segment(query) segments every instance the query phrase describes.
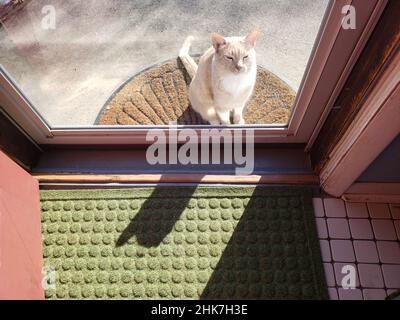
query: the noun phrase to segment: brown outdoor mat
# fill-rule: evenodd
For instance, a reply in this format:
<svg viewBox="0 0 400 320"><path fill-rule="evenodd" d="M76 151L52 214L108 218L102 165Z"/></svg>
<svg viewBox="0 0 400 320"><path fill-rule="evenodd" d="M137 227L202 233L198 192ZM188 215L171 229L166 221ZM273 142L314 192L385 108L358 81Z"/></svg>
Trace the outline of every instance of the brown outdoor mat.
<svg viewBox="0 0 400 320"><path fill-rule="evenodd" d="M163 125L175 123L180 124L206 124L201 118L190 106L187 93L187 89L190 82L190 78L179 59L175 59L150 68L133 77L119 88L110 98L101 111L96 121L96 125ZM270 72L259 66L255 89L252 97L246 107L244 117L247 124L286 124L295 100L296 93L286 83Z"/></svg>

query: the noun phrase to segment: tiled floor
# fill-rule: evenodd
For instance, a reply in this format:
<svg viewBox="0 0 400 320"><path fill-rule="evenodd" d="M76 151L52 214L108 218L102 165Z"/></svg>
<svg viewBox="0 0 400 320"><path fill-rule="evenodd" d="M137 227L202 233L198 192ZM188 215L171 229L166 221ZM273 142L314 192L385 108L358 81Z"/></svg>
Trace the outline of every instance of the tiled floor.
<svg viewBox="0 0 400 320"><path fill-rule="evenodd" d="M349 300L354 299L383 299L388 295L396 290L400 289L400 206L388 204L366 203L346 203L340 199L328 198L315 198L313 199L323 261L331 299ZM351 270L355 271L355 289L344 289L342 283Z"/></svg>

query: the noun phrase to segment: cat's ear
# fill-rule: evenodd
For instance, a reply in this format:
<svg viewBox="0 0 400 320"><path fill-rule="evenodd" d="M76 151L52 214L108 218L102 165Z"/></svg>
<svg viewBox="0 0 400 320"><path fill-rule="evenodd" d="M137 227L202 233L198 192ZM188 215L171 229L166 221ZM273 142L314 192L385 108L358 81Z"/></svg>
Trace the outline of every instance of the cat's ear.
<svg viewBox="0 0 400 320"><path fill-rule="evenodd" d="M226 41L224 37L216 33L212 33L211 38L213 47L214 47L217 52L222 46L226 44Z"/></svg>
<svg viewBox="0 0 400 320"><path fill-rule="evenodd" d="M261 30L257 29L255 30L254 30L245 37L245 41L249 46L253 47L255 46Z"/></svg>

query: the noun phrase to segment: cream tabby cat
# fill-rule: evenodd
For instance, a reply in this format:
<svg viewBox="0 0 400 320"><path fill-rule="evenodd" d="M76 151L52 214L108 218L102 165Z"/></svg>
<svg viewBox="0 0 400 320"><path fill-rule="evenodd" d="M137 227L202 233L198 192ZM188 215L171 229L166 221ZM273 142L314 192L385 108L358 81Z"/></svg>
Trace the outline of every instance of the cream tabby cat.
<svg viewBox="0 0 400 320"><path fill-rule="evenodd" d="M189 55L189 51L193 37L189 36L185 41L183 46L179 54L180 58L192 79L189 89L189 99L194 110L198 112L202 117L206 121L213 125L224 124L222 125L231 124L231 111L233 114L233 124L244 124L243 111L246 104L251 95L255 85L257 69L256 58L256 53L254 49L260 31L256 30L244 37L224 37L215 33L212 34L212 45L201 57L198 65Z"/></svg>

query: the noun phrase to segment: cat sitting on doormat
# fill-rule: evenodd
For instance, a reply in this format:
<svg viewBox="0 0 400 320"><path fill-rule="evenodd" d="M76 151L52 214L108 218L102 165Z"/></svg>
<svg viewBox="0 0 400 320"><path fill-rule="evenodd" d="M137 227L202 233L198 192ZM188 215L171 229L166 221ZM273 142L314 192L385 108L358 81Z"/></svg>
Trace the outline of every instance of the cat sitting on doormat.
<svg viewBox="0 0 400 320"><path fill-rule="evenodd" d="M192 80L189 89L189 99L193 109L199 113L203 119L213 125L227 125L231 124L231 112L232 116L233 124L244 124L243 111L247 102L251 96L256 80L257 69L256 58L255 45L260 33L258 29L243 37L224 37L214 32L211 37L212 45L201 57L198 66L189 53L189 49L194 38L191 36L187 37L179 53L180 58Z"/></svg>

